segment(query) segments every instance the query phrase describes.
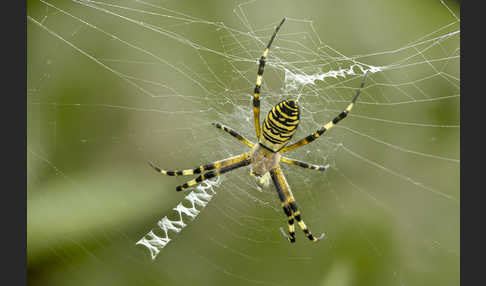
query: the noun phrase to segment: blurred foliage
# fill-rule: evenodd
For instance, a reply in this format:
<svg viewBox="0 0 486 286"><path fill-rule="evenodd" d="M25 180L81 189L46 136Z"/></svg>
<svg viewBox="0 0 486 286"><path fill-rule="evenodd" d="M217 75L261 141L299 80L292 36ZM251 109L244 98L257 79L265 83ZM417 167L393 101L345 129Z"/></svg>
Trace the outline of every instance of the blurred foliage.
<svg viewBox="0 0 486 286"><path fill-rule="evenodd" d="M148 98L115 73L104 68L28 19L27 26L28 92L27 96L28 220L28 285L247 285L260 284L297 285L459 285L459 204L455 201L446 199L372 166L339 149L331 156L339 163L323 177L311 171L284 168L307 222L316 233L323 229L328 236L317 245L311 245L299 231L296 245L289 245L277 230L286 223L281 210L255 204L249 196L238 197L232 190L250 180L245 170L239 170L228 176L214 198L196 220L175 237L154 262L150 260L146 250L134 245L162 217L170 214L183 196L173 190L183 179L156 176L146 163L149 158L167 167L186 168L242 151L244 147L232 139L212 140L214 136L225 137L208 124L214 120L223 120L234 128L245 124L202 112L198 114L143 112L149 110L183 111L203 109L198 100L188 100L188 96L199 97L200 90L179 74L163 65L134 64L133 69L146 80L163 80L186 97ZM253 27L270 27L284 15L294 19L313 19L316 32L330 45L345 55L365 54L399 48L453 21L451 14L439 1L382 1L255 1L245 5L232 1L151 1L175 11L245 31L232 9L243 9ZM336 129L330 136L357 152L395 171L455 198L459 199L459 164L397 152ZM176 41L70 1L47 1L78 16L88 22L177 64L183 63L208 86L214 84L203 80L205 71L200 58ZM28 0L27 14L87 53L104 60L121 59L144 62L144 58L133 49L66 16L38 1ZM355 117L344 124L385 141L424 153L459 159L459 129L396 126L360 120ZM412 122L432 122L445 125L459 124L459 98L415 105L379 107L359 104L359 115ZM220 42L216 31L204 33L181 26L186 38L215 49ZM453 88L439 84L431 84L425 93L451 95ZM228 98L231 104L215 107L221 114L237 112L235 105L250 103ZM230 78L225 61L210 62L212 70ZM255 190L251 194L267 199L278 208L276 196L271 188L262 194ZM318 163L325 161L300 150L294 157ZM289 20L285 27L289 33L302 31L303 26ZM167 25L164 20L146 14L146 23ZM144 8L138 1L116 1L117 5ZM459 14L458 2L446 1L449 8ZM252 86L235 84L234 88L252 91ZM111 60L110 66L121 71L121 64ZM385 55L379 58L385 64L389 63ZM256 65L252 62L248 67L256 72ZM160 94L169 93L168 89L161 87ZM349 178L359 187L350 186ZM251 134L249 126L242 132ZM245 216L262 219L246 220Z"/></svg>

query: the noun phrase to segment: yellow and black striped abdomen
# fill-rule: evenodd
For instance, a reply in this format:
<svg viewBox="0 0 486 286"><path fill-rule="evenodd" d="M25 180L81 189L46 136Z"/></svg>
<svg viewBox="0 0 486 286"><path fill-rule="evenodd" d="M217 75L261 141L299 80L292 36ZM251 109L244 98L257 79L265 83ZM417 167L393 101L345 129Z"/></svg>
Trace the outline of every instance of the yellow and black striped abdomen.
<svg viewBox="0 0 486 286"><path fill-rule="evenodd" d="M297 104L298 103L291 99L289 100L285 100L279 103L271 109L264 121L261 136L260 134L259 143L264 147L274 152L278 151L287 144L296 131L299 121L299 108Z"/></svg>

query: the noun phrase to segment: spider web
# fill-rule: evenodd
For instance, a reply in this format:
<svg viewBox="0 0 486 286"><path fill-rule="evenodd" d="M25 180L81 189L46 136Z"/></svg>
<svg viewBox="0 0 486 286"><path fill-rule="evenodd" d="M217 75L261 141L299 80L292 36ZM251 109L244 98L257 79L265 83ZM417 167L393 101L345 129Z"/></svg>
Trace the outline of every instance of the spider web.
<svg viewBox="0 0 486 286"><path fill-rule="evenodd" d="M312 1L298 6L290 1L209 2L161 1L28 1L28 259L29 283L33 285L84 285L88 284L153 285L225 284L240 285L298 285L304 282L325 285L459 285L459 103L460 99L459 54L460 26L457 3L446 1L410 1L403 3L348 1L330 2ZM174 188L192 177L165 177L156 174L146 163L149 159L164 169L186 169L248 151L247 147L210 124L219 121L255 142L251 98L259 58L281 16L288 16L268 55L261 97L261 120L276 103L286 98L298 99L302 119L294 140L308 135L340 113L352 99L365 71L369 73L363 93L349 117L312 144L288 153L289 157L331 167L325 173L282 165L307 225L315 235L327 234L321 242L312 245L297 228L297 243L290 246L277 229L287 224L273 185L262 189L248 173L248 168L241 168L182 194Z"/></svg>

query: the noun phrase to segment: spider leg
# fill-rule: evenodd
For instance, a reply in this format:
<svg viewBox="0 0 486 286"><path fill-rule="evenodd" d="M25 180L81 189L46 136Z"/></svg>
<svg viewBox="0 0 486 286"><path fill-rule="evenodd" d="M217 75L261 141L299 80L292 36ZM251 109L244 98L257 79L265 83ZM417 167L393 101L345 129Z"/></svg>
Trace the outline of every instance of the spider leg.
<svg viewBox="0 0 486 286"><path fill-rule="evenodd" d="M251 163L250 152L234 157L230 160L227 161L230 162L223 167L215 169L198 176L196 178L176 187L176 191L182 191L188 188L204 181L212 178L241 167L249 165Z"/></svg>
<svg viewBox="0 0 486 286"><path fill-rule="evenodd" d="M329 165L317 165L289 158L282 156L280 160L280 162L287 163L285 164L295 165L304 168L316 170L321 171L325 171L328 167L329 169Z"/></svg>
<svg viewBox="0 0 486 286"><path fill-rule="evenodd" d="M295 243L295 231L294 220L291 209L290 208L288 204L282 203L282 206L284 211L288 218L288 222L289 234L288 236L283 230L283 228L280 228L281 233L288 239L290 243Z"/></svg>
<svg viewBox="0 0 486 286"><path fill-rule="evenodd" d="M252 148L254 147L254 143L253 143L242 136L235 131L228 127L222 124L218 123L211 123L214 125L219 129L220 129L228 133L249 147Z"/></svg>
<svg viewBox="0 0 486 286"><path fill-rule="evenodd" d="M281 151L282 153L290 151L310 143L316 139L339 122L346 117L349 112L351 111L361 92L361 90L364 86L368 71L364 75L364 76L360 86L355 96L350 104L346 108L346 109L337 116L331 121L324 125L314 133L288 146L284 147Z"/></svg>
<svg viewBox="0 0 486 286"><path fill-rule="evenodd" d="M275 186L284 212L287 216L288 220L288 229L289 227L288 235L284 232L282 228L280 228L280 230L284 236L288 239L290 243L294 243L295 241L295 233L294 218L288 202L287 197L285 193L285 187L280 181L276 173L275 169L270 171L271 176Z"/></svg>
<svg viewBox="0 0 486 286"><path fill-rule="evenodd" d="M284 175L279 167L278 167L270 171L271 176L276 188L283 206L284 210L288 217L289 229L289 237L288 238L290 242L295 242L295 238L294 219L296 220L299 226L303 231L308 239L312 241L316 242L320 240L324 237L324 233L317 238L314 237L302 219L296 203L292 193Z"/></svg>
<svg viewBox="0 0 486 286"><path fill-rule="evenodd" d="M270 48L275 38L277 33L284 22L285 18L284 18L276 28L274 33L271 38L259 61L259 65L257 74L256 83L253 96L253 104L254 122L256 134L257 138L260 138L260 115L260 91L262 83L262 79L267 56Z"/></svg>
<svg viewBox="0 0 486 286"><path fill-rule="evenodd" d="M308 239L314 242L317 242L321 240L325 235L325 233L323 233L317 238L314 237L304 222L301 218L301 215L299 211L296 203L294 199L293 201L289 202L290 207L293 213L293 215L299 226L303 231Z"/></svg>
<svg viewBox="0 0 486 286"><path fill-rule="evenodd" d="M249 153L244 154L235 156L200 166L193 169L179 170L165 170L161 169L153 164L152 162L148 162L151 167L161 174L170 176L191 175L195 174L199 174L205 171L209 171L215 169L221 168L237 162L241 159L243 155L248 155Z"/></svg>

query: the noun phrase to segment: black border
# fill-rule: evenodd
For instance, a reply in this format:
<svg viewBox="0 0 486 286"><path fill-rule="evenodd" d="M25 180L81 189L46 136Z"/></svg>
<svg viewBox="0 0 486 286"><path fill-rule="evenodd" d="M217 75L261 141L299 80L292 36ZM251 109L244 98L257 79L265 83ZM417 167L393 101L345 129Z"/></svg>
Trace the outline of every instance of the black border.
<svg viewBox="0 0 486 286"><path fill-rule="evenodd" d="M6 12L2 18L2 24L4 39L1 46L3 51L2 64L2 84L9 88L3 91L1 121L3 126L2 139L2 163L3 167L2 178L5 183L2 192L3 196L1 209L2 233L2 284L9 285L27 285L27 134L27 17L27 1L11 1L3 3L2 9Z"/></svg>

